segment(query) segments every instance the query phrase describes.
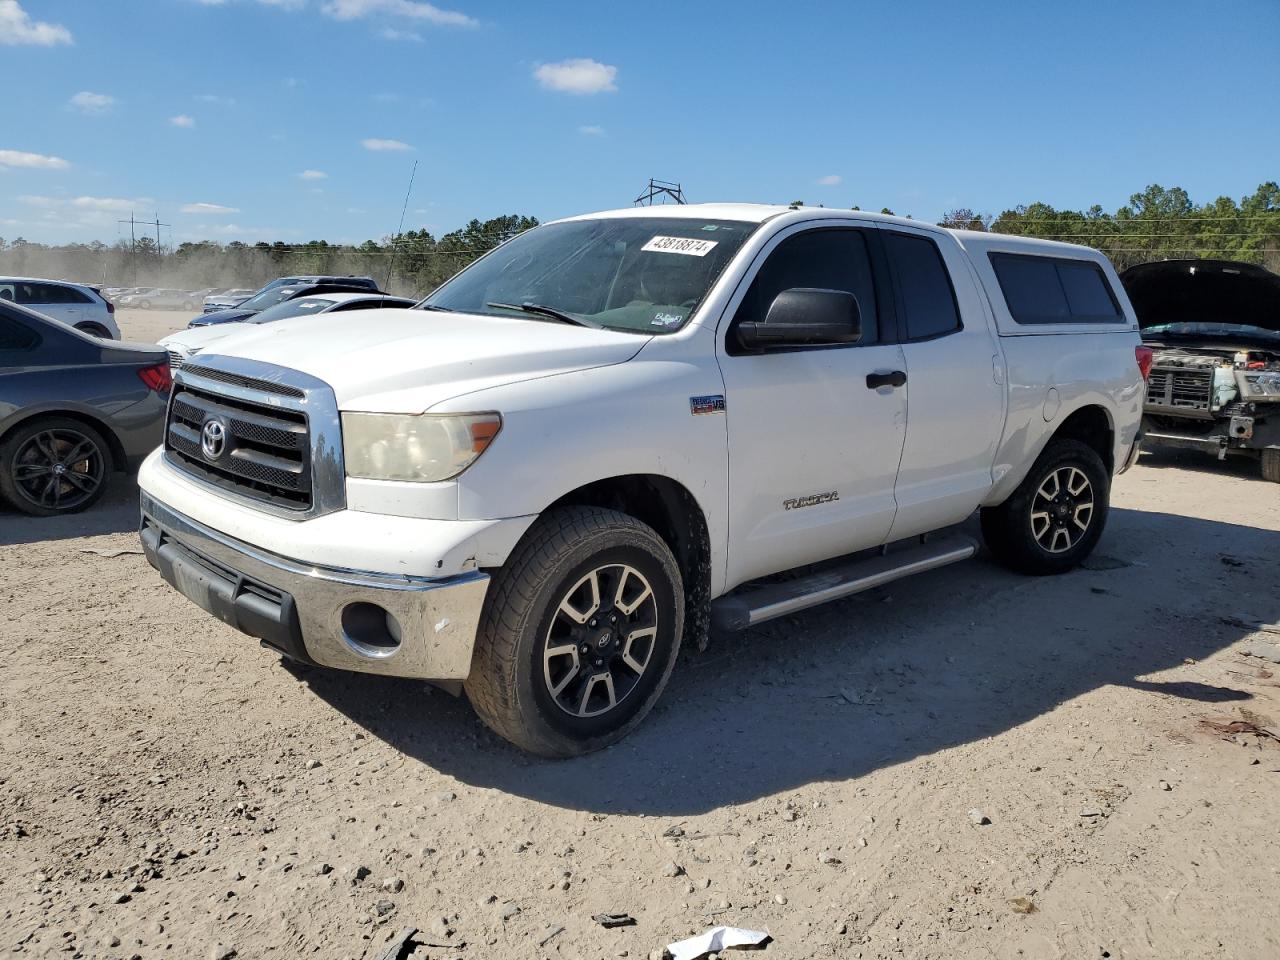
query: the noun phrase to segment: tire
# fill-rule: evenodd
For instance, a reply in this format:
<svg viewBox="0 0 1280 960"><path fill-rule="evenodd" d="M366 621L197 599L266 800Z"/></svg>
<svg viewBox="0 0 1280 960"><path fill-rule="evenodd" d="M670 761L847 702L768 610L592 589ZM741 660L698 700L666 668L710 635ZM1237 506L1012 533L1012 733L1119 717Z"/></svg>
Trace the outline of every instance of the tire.
<svg viewBox="0 0 1280 960"><path fill-rule="evenodd" d="M195 309L195 305L191 302L187 302L183 304L182 310L186 311L190 311Z"/></svg>
<svg viewBox="0 0 1280 960"><path fill-rule="evenodd" d="M1263 450L1261 454L1261 473L1264 480L1280 483L1280 448L1269 448Z"/></svg>
<svg viewBox="0 0 1280 960"><path fill-rule="evenodd" d="M1059 574L1074 568L1092 552L1104 529L1109 510L1110 477L1096 450L1078 440L1056 439L1050 442L1018 488L1002 505L981 510L981 525L986 545L998 561L1017 572L1033 575Z"/></svg>
<svg viewBox="0 0 1280 960"><path fill-rule="evenodd" d="M139 306L141 309L148 310L152 309L152 303L148 300L140 301Z"/></svg>
<svg viewBox="0 0 1280 960"><path fill-rule="evenodd" d="M77 325L76 329L82 332L101 339L112 339L109 331L97 324L91 323Z"/></svg>
<svg viewBox="0 0 1280 960"><path fill-rule="evenodd" d="M46 417L19 425L0 445L0 494L17 509L34 516L53 516L79 512L88 508L99 500L107 488L111 462L110 449L100 432L82 422L65 417Z"/></svg>
<svg viewBox="0 0 1280 960"><path fill-rule="evenodd" d="M471 673L464 687L478 715L493 731L524 750L546 757L564 758L596 751L622 739L643 720L661 694L675 664L682 634L685 599L682 579L670 549L654 530L629 515L602 508L577 506L554 509L537 520L490 585L478 633Z"/></svg>

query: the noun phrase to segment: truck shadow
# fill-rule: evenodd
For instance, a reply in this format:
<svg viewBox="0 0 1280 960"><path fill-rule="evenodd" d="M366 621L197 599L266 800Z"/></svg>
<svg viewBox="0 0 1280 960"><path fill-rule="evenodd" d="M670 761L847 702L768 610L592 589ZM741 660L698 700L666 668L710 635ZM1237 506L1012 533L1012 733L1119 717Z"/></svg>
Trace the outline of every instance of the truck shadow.
<svg viewBox="0 0 1280 960"><path fill-rule="evenodd" d="M1255 458L1246 456L1230 456L1220 462L1212 453L1168 447L1154 447L1142 451L1139 461L1143 467L1158 469L1172 469L1226 476L1231 476L1262 483L1271 483L1262 477L1259 461Z"/></svg>
<svg viewBox="0 0 1280 960"><path fill-rule="evenodd" d="M0 546L10 546L72 539L133 531L138 528L138 488L134 474L113 473L110 477L110 488L99 502L81 513L52 517L34 517L18 511L0 500Z"/></svg>
<svg viewBox="0 0 1280 960"><path fill-rule="evenodd" d="M1204 659L1248 633L1222 616L1280 620L1280 533L1182 516L1113 509L1108 531L1089 568L1056 578L1020 578L984 560L945 569L753 630L735 641L683 656L664 699L635 733L614 748L572 761L546 761L523 754L483 728L466 703L416 682L317 670L302 670L311 690L368 731L436 770L473 786L498 789L563 808L605 813L693 815L830 780L845 780L1007 731L1101 686L1128 686L1135 718L1149 697L1184 697L1193 711L1250 698L1249 692L1190 679L1144 679L1145 675ZM1219 562L1227 550L1240 567Z"/></svg>

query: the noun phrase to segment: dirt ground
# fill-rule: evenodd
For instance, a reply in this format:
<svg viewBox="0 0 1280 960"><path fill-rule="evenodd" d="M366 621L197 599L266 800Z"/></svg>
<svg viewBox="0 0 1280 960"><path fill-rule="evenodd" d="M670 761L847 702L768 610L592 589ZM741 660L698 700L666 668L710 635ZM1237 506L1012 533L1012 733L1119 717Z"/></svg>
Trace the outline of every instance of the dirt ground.
<svg viewBox="0 0 1280 960"><path fill-rule="evenodd" d="M574 762L545 762L521 754L483 729L464 702L420 683L293 667L200 611L162 583L137 551L135 487L123 478L106 502L84 516L47 521L0 513L0 954L108 958L373 958L404 925L423 930L414 958L645 958L667 943L720 923L769 931L766 956L884 958L1257 958L1280 957L1280 743L1211 725L1237 721L1280 732L1280 665L1241 654L1243 640L1275 637L1226 620L1280 622L1280 489L1257 478L1257 465L1159 453L1117 480L1109 528L1089 567L1059 578L1023 579L980 559L753 630L738 642L683 657L665 697L641 729L619 746ZM125 317L127 335L153 337L177 318ZM604 930L592 915L630 913L635 925Z"/></svg>

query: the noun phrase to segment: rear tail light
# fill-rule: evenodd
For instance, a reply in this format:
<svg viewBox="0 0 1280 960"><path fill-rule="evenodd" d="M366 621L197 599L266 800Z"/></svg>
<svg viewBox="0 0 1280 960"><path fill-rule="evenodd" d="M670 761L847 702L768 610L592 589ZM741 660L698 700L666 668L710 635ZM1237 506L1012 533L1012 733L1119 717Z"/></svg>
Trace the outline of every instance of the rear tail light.
<svg viewBox="0 0 1280 960"><path fill-rule="evenodd" d="M148 388L160 394L169 394L172 383L172 378L169 364L166 362L143 368L138 371L139 376Z"/></svg>
<svg viewBox="0 0 1280 960"><path fill-rule="evenodd" d="M1135 353L1138 367L1144 381L1149 381L1151 371L1153 363L1154 352L1151 348L1144 346L1135 346Z"/></svg>
<svg viewBox="0 0 1280 960"><path fill-rule="evenodd" d="M115 304L111 300L104 298L108 314L112 316L115 312Z"/></svg>

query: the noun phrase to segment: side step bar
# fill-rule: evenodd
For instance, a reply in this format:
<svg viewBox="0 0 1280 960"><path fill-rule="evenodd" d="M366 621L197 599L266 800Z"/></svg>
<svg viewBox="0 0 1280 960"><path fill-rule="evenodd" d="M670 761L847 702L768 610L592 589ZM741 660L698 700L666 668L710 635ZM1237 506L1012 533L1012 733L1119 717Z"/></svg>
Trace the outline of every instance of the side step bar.
<svg viewBox="0 0 1280 960"><path fill-rule="evenodd" d="M977 543L966 535L950 535L938 540L851 562L795 580L769 585L719 598L712 603L712 626L719 630L736 631L883 585L904 577L934 569L970 558L977 552Z"/></svg>

